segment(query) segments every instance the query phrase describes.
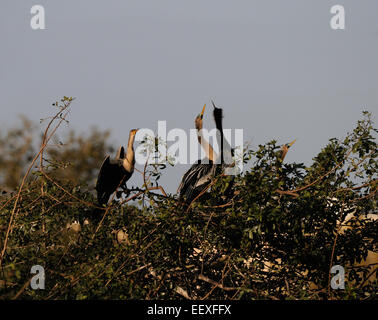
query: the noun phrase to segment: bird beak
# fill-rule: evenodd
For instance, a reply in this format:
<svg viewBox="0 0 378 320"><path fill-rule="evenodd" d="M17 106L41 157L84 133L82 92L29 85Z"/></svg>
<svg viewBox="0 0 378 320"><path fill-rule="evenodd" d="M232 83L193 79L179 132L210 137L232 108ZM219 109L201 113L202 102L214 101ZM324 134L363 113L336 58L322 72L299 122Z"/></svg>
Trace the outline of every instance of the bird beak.
<svg viewBox="0 0 378 320"><path fill-rule="evenodd" d="M288 146L289 148L295 143L297 139L295 139L295 140L289 143Z"/></svg>
<svg viewBox="0 0 378 320"><path fill-rule="evenodd" d="M202 111L200 115L201 120L203 118L204 110L205 112L206 103L203 107Z"/></svg>

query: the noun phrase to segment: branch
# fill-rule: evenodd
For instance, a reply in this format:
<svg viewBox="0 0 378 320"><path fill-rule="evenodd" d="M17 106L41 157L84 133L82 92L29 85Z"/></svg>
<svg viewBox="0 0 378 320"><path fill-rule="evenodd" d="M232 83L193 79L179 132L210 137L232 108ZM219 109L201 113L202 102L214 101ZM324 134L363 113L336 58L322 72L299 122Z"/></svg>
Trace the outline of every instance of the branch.
<svg viewBox="0 0 378 320"><path fill-rule="evenodd" d="M216 282L216 281L210 279L202 274L201 273L198 277L198 279L204 281L213 285L225 291L230 291L239 290L242 288L234 287L226 287L221 284Z"/></svg>

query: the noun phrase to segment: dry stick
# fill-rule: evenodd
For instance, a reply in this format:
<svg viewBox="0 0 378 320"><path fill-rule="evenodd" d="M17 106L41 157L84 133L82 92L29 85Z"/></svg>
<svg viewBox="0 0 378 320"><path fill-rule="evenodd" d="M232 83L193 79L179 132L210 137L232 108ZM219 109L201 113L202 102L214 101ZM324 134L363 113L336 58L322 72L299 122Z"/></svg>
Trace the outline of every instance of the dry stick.
<svg viewBox="0 0 378 320"><path fill-rule="evenodd" d="M49 176L43 171L40 172L51 182L56 186L63 191L68 195L74 199L88 206L94 207L94 208L106 210L105 209L104 207L100 207L92 203L88 202L85 201L75 196L60 185Z"/></svg>
<svg viewBox="0 0 378 320"><path fill-rule="evenodd" d="M48 193L45 194L54 201L58 203L62 203L63 199L65 196L65 195L62 196L60 200L56 199L55 197Z"/></svg>
<svg viewBox="0 0 378 320"><path fill-rule="evenodd" d="M59 122L55 127L52 132L47 138L48 131L54 121L68 108L70 104L66 105L65 103L65 107L60 110L52 119L49 123L44 133L43 139L39 153L36 155L28 169L22 181L13 210L8 228L4 245L0 260L0 266L2 266L2 261L7 247L7 243L9 236L13 229L12 226L14 217L18 214L15 214L15 210L19 201L21 192L26 179L39 155L43 158L43 152L49 141L64 120L67 115L69 111L66 112ZM17 294L16 298L20 295L25 288Z"/></svg>
<svg viewBox="0 0 378 320"><path fill-rule="evenodd" d="M62 204L62 202L58 202L50 206L49 207L45 212L45 214L46 214L52 210L57 206L61 204ZM23 214L20 215L23 216Z"/></svg>
<svg viewBox="0 0 378 320"><path fill-rule="evenodd" d="M14 223L13 223L10 228L10 234L14 233L13 232L14 227ZM21 209L19 208L17 208L15 212L15 217L18 215Z"/></svg>
<svg viewBox="0 0 378 320"><path fill-rule="evenodd" d="M105 273L107 269L106 267L113 264L117 259L120 255L122 252L123 251L119 251L109 264L107 264L105 268L97 277L98 278L99 278ZM114 273L113 274L113 279L115 276L119 271L119 270L123 268L122 265L124 265L128 262L131 257L128 257L122 264L120 268ZM107 282L109 283L111 280L111 279ZM107 284L106 285L107 287Z"/></svg>
<svg viewBox="0 0 378 320"><path fill-rule="evenodd" d="M132 274L142 270L151 265L151 263L149 263L136 269L131 271L126 274L128 276L132 275ZM107 283L105 285L106 288L108 285L124 267L126 265L125 261L120 268L115 272L113 277L107 281Z"/></svg>
<svg viewBox="0 0 378 320"><path fill-rule="evenodd" d="M144 167L142 176L143 178L143 182L146 189L147 191L148 185L147 187L146 176L146 170L147 168L149 155L150 153L148 152L146 159L146 161ZM142 203L144 208L145 191L139 194L139 195L143 194L143 201Z"/></svg>
<svg viewBox="0 0 378 320"><path fill-rule="evenodd" d="M42 143L41 145L46 146L48 142L56 131L62 122L65 121L65 118L69 112L68 110L62 118L61 116L62 112L64 112L70 106L70 102L66 105L65 101L64 103L64 107L51 119L46 128L43 136ZM58 124L49 136L48 138L47 135L47 134L52 124L59 116L61 119ZM43 157L44 147L40 152L40 166L42 169L43 165Z"/></svg>
<svg viewBox="0 0 378 320"><path fill-rule="evenodd" d="M121 202L121 205L130 201L144 193L144 191L139 191L138 193L128 198Z"/></svg>
<svg viewBox="0 0 378 320"><path fill-rule="evenodd" d="M88 206L91 206L100 209L104 209L101 207L99 207L91 203L82 200L76 197L61 186L55 181L47 175L43 168L43 156L44 148L43 148L40 153L40 171L47 179L53 183L60 189L69 195L76 200ZM57 117L57 115L51 120L46 129L43 138L43 143L44 147L47 146L47 142L51 139L52 135L56 132L56 130L65 119L65 118L69 111L67 111L65 115L61 119L57 126L49 136L48 138L47 136L48 130L51 125L51 121L54 121ZM65 105L65 109L70 105ZM60 112L59 111L58 115L62 113Z"/></svg>
<svg viewBox="0 0 378 320"><path fill-rule="evenodd" d="M136 194L132 196L121 202L121 205L130 201L135 198L136 198L142 194L143 194L146 192L142 190L143 191L140 191ZM148 161L147 159L145 163L143 172L142 172L139 170L137 171L141 174L142 174L144 183L146 187L147 188L145 176L146 172L146 169ZM149 155L148 153L147 158L148 160Z"/></svg>
<svg viewBox="0 0 378 320"><path fill-rule="evenodd" d="M291 191L286 190L288 191L286 191L278 189L275 191L281 195L288 195L292 196L296 198L297 197L299 197L299 194L295 192Z"/></svg>
<svg viewBox="0 0 378 320"><path fill-rule="evenodd" d="M376 271L377 273L378 267L374 268L373 269L364 280L359 286L359 288L362 288L363 286L370 277L371 277Z"/></svg>
<svg viewBox="0 0 378 320"><path fill-rule="evenodd" d="M105 212L94 233L92 239L93 240L96 234L102 225L103 222L106 216L109 211L109 210L112 206L110 204L108 207L107 205ZM121 180L117 188L117 189L123 184L125 177L125 175ZM111 203L112 202L116 194L117 193L113 193L113 195L111 199Z"/></svg>
<svg viewBox="0 0 378 320"><path fill-rule="evenodd" d="M334 253L335 249L338 236L339 232L338 234L339 229L337 232L335 237L333 246L331 256L329 271L328 288L328 298L330 295L330 286L331 278L331 274L330 270L331 270L334 257Z"/></svg>
<svg viewBox="0 0 378 320"><path fill-rule="evenodd" d="M331 274L331 270L333 262L335 249L337 240L338 238L339 232L342 226L341 218L342 218L344 210L344 202L342 208L341 206L341 211L339 216L340 218L340 224L336 232L336 234L333 245L332 250L330 262L329 271L328 288L328 298L330 295L330 290Z"/></svg>
<svg viewBox="0 0 378 320"><path fill-rule="evenodd" d="M225 291L231 291L238 290L241 288L235 287L226 287L219 283L215 281L210 279L202 274L201 273L198 277L198 279L206 282L212 284L212 285L217 287Z"/></svg>
<svg viewBox="0 0 378 320"><path fill-rule="evenodd" d="M147 193L151 193L148 191L155 190L160 190L167 198L167 195L163 187L161 186L151 187L149 188L147 184L147 183L151 182L150 181L151 174L148 178L148 181L146 179L146 172L148 164L149 153L148 152L147 156L143 171L142 173L140 170L136 170L141 174L142 174L144 184L146 188L147 189L143 192L144 194L147 190Z"/></svg>
<svg viewBox="0 0 378 320"><path fill-rule="evenodd" d="M93 240L95 235L101 226L111 206L108 206L106 209L106 210L92 238ZM122 204L127 202L140 195L144 193L145 192L139 192L137 194L122 202L120 203ZM121 181L117 188L117 189L123 184L125 177L121 180ZM146 162L143 175L145 182L145 173L147 164L147 160ZM111 201L114 199L115 195L115 193L114 192L112 199L111 197ZM147 189L147 186L146 187Z"/></svg>
<svg viewBox="0 0 378 320"><path fill-rule="evenodd" d="M178 286L175 288L175 292L179 294L185 298L189 300L193 300L192 299L187 292L187 291L182 288Z"/></svg>
<svg viewBox="0 0 378 320"><path fill-rule="evenodd" d="M213 212L211 213L204 230L204 239L206 242L206 237L208 226L212 217L214 213ZM201 275L203 272L204 264L204 260L205 250L202 250L202 254L201 256L202 260L201 267Z"/></svg>
<svg viewBox="0 0 378 320"><path fill-rule="evenodd" d="M124 204L145 193L147 189L145 190L141 189L137 189L140 190L140 191L132 196L120 202L120 205ZM163 195L162 195L154 193L149 192L151 193L149 194L154 194L152 195L157 196L163 197L164 194L164 196L164 197L169 198L167 194L165 192L163 188L164 187L158 186L156 187L152 187L148 188L149 191L154 190L160 190L163 194ZM137 191L135 188L133 191Z"/></svg>
<svg viewBox="0 0 378 320"><path fill-rule="evenodd" d="M147 263L149 264L140 267L132 271L131 271L125 275L129 275L128 276L141 270L142 270L151 265L151 263Z"/></svg>
<svg viewBox="0 0 378 320"><path fill-rule="evenodd" d="M31 203L24 207L22 208L25 210L29 208L32 208L34 203L35 203L40 199L42 198L42 195L40 195L35 199L31 202Z"/></svg>
<svg viewBox="0 0 378 320"><path fill-rule="evenodd" d="M82 275L76 278L72 275L66 275L59 273L58 274L62 276L62 277L66 279L70 279L70 282L61 288L62 289L66 288L77 283L80 279L81 278L89 274L95 267L93 265L92 267L89 271ZM48 300L54 296L55 292L59 287L59 285L57 282L54 287L51 290L49 296L48 296L43 300ZM50 270L49 271L53 273L55 272L51 270ZM57 263L60 263L61 259L60 261ZM62 256L61 260L63 258Z"/></svg>
<svg viewBox="0 0 378 320"><path fill-rule="evenodd" d="M69 277L71 278L71 282L62 288L61 287L62 290L67 288L67 287L71 285L75 285L79 280L85 277L90 274L90 272L94 270L96 267L96 265L90 268L88 272L75 278L74 279L72 275ZM54 287L51 291L50 295L46 298L46 300L50 299L55 293L54 292L57 288ZM140 253L145 250L156 241L155 240L151 242L144 248L138 253ZM112 262L122 253L120 252L113 258ZM102 273L99 274L98 278L99 278L106 272L106 268ZM127 274L129 275L140 270L134 270L130 272ZM132 258L136 255L133 255L128 258ZM121 270L117 270L117 272L119 271ZM109 280L107 284L110 282ZM62 256L61 260L63 258ZM125 260L124 264L126 262Z"/></svg>
<svg viewBox="0 0 378 320"><path fill-rule="evenodd" d="M17 195L15 195L13 196L4 202L4 204L0 209L0 211L6 207L9 202L13 200L13 199L17 197Z"/></svg>
<svg viewBox="0 0 378 320"><path fill-rule="evenodd" d="M351 191L360 189L370 185L378 182L378 179L374 179L374 180L368 182L362 185L350 188L341 188L335 191L336 192L347 191Z"/></svg>
<svg viewBox="0 0 378 320"><path fill-rule="evenodd" d="M222 274L221 283L223 286L224 280L225 278L231 269L230 266L230 262L231 256L232 255L228 256L227 262L225 264L223 269L222 270ZM226 268L228 268L228 269L225 273Z"/></svg>
<svg viewBox="0 0 378 320"><path fill-rule="evenodd" d="M121 265L116 271L113 275L113 277L108 280L105 285L106 288L108 285L116 276L124 267L125 267L126 263L130 262L127 260L125 261L121 264Z"/></svg>
<svg viewBox="0 0 378 320"><path fill-rule="evenodd" d="M92 266L86 273L74 278L73 275L67 276L65 276L66 279L70 278L71 279L70 282L60 289L64 289L70 286L76 285L79 281L81 279L89 274L97 266ZM58 286L54 286L50 292L50 295L45 298L44 300L48 300L54 296L55 292L58 288Z"/></svg>
<svg viewBox="0 0 378 320"><path fill-rule="evenodd" d="M23 186L29 173L37 158L38 157L35 157L32 163L29 167L23 179L17 195L17 196L11 215L9 222L8 227L5 238L3 247L0 258L0 267L2 266L3 258L6 251L7 244L10 231L11 227L12 227L13 221L15 215L16 209L21 192Z"/></svg>
<svg viewBox="0 0 378 320"><path fill-rule="evenodd" d="M351 201L349 202L355 202L365 199L372 197L377 193L377 190L375 190L375 191L369 194L359 198L355 199L354 199Z"/></svg>
<svg viewBox="0 0 378 320"><path fill-rule="evenodd" d="M116 271L113 277L114 278L109 279L105 285L106 287L115 277L125 266L128 261L129 260L125 260L121 265ZM143 248L137 253L139 254L149 248L152 244L156 242L158 238L156 238L156 239L150 242L146 245L147 246ZM147 267L151 265L151 263L148 263L148 264L144 266L132 271L126 274L129 275L130 275ZM146 237L142 239L142 241L144 240L158 229L156 228L150 232ZM116 257L118 257L119 253ZM112 259L115 260L115 259L116 258ZM131 258L133 257L128 257Z"/></svg>
<svg viewBox="0 0 378 320"><path fill-rule="evenodd" d="M214 213L213 211L210 215L210 216L205 227L204 232L204 240L206 237L207 229L211 219Z"/></svg>
<svg viewBox="0 0 378 320"><path fill-rule="evenodd" d="M3 247L0 258L0 266L1 268L3 262L3 258L5 254L9 237L9 235L15 216L16 209L20 198L21 192L28 176L37 159L43 151L46 146L52 135L58 128L63 120L61 120L54 129L52 133L44 142L41 147L37 155L33 158L32 162L28 168L23 178L17 194L16 200L13 208L9 222L8 227L5 238ZM49 128L51 124L55 119L56 119L58 115L65 111L66 107L64 109L59 111L55 117L51 120L48 126ZM65 117L67 114L66 112Z"/></svg>
<svg viewBox="0 0 378 320"><path fill-rule="evenodd" d="M17 293L11 300L15 300L19 298L19 297L26 289L29 285L30 283L32 278L30 278L22 287Z"/></svg>
<svg viewBox="0 0 378 320"><path fill-rule="evenodd" d="M233 205L234 203L234 198L232 198L228 203L220 205L212 206L202 206L205 208L209 208L213 209L217 208L221 208Z"/></svg>
<svg viewBox="0 0 378 320"><path fill-rule="evenodd" d="M65 117L61 117L62 113L57 113L48 124L45 130L42 141L41 145L46 146L50 138L52 137L56 130L65 119L65 118L68 113L68 112L63 116ZM58 125L49 136L48 140L46 140L49 129L54 120L58 118L58 114L61 118L61 120L58 124ZM44 185L45 184L41 183L41 189L42 205L42 216L45 214L43 197L45 193L44 190ZM43 148L40 153L40 171L43 172L43 158L44 148ZM70 103L67 106L65 102L64 103L64 107L63 109L67 109ZM45 229L45 223L43 222L42 228L44 233ZM62 109L60 110L63 111Z"/></svg>
<svg viewBox="0 0 378 320"><path fill-rule="evenodd" d="M224 269L226 268L226 264L222 271L222 280L221 278L222 283L220 284L208 278L201 273L198 278L199 280L201 275L202 276L204 281L211 283L213 285L212 289L200 300L204 300L208 298L214 290L218 287L226 291L230 291L237 290L236 294L241 288L223 287L223 281L224 277L228 274L229 270L224 274ZM229 261L229 259L227 263L228 265ZM231 290L229 290L225 289L227 288ZM231 255L229 258L230 259ZM207 280L204 279L206 278ZM213 282L208 282L211 281ZM220 285L221 287L218 286Z"/></svg>
<svg viewBox="0 0 378 320"><path fill-rule="evenodd" d="M160 279L159 284L155 290L151 293L151 289L149 292L146 298L146 300L150 300L150 295L156 296L156 295L164 283L164 275L161 280ZM175 288L177 289L180 287Z"/></svg>
<svg viewBox="0 0 378 320"><path fill-rule="evenodd" d="M161 186L152 187L148 187L147 183L149 182L149 178L147 182L146 177L146 171L148 163L148 161L147 159L145 163L143 172L142 172L139 170L137 170L141 175L142 173L144 185L146 189L144 190L139 191L138 193L132 196L121 202L121 205L130 201L135 198L136 198L141 195L146 193L146 191L149 195L151 193L148 191L155 190L160 190L166 198L167 197L168 197L163 187ZM148 159L149 155L148 154L147 158Z"/></svg>
<svg viewBox="0 0 378 320"><path fill-rule="evenodd" d="M160 190L166 198L167 197L168 197L163 187L161 186L155 186L157 187L153 187L149 188L149 191L154 190Z"/></svg>
<svg viewBox="0 0 378 320"><path fill-rule="evenodd" d="M291 294L289 284L286 278L284 278L285 283L286 285L286 289L289 296L291 296Z"/></svg>

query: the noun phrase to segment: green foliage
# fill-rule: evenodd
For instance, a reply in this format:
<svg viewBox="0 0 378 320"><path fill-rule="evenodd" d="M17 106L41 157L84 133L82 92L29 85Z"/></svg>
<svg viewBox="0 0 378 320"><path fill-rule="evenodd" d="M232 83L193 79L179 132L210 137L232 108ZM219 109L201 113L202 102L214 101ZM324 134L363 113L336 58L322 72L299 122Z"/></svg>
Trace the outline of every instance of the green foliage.
<svg viewBox="0 0 378 320"><path fill-rule="evenodd" d="M150 206L138 207L114 201L108 207L98 208L92 193L81 188L78 180L68 180L61 165L47 167L48 176L39 171L23 187L20 200L7 194L0 199L0 250L4 247L9 224L13 215L12 226L0 271L0 297L7 299L15 297L22 299L182 299L186 298L201 299L376 299L377 282L371 282L372 268L356 265L371 252L376 252L376 235L377 149L370 115L366 113L364 119L358 122L356 129L343 140L333 139L315 158L310 167L295 163L284 163L278 158L279 148L274 141L253 150L247 150L245 154L252 168L237 177L217 175L210 190L189 207L179 204L175 196L162 197L147 191L138 197L152 200ZM347 277L345 290L334 290L329 288L330 268L334 265L344 265ZM46 273L46 290L32 290L28 284L31 267L37 264L44 266ZM151 179L161 176L163 168L153 168L150 173ZM57 153L50 156L66 160L70 159ZM75 221L80 222L80 232L75 230Z"/></svg>

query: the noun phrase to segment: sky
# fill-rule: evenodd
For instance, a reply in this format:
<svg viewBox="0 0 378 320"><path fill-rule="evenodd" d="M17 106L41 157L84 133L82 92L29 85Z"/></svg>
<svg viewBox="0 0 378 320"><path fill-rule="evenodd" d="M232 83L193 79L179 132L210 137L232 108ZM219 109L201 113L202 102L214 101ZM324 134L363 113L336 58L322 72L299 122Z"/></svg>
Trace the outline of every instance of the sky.
<svg viewBox="0 0 378 320"><path fill-rule="evenodd" d="M53 114L52 103L65 95L75 97L69 119L70 125L61 129L60 134L72 128L84 133L92 126L111 131L111 143L116 147L127 144L129 130L133 128L149 128L156 131L158 119L167 121L167 129L180 128L187 130L194 127L194 119L205 103L210 107L211 99L224 110L224 128L240 128L244 130L244 139L254 148L275 138L280 144L298 139L284 160L309 164L331 137L341 138L353 129L363 110L371 111L376 121L378 105L378 0L349 1L343 0L152 0L102 0L0 0L0 57L1 129L17 124L19 114L23 114L38 123L40 119ZM190 165L180 165L168 169L160 181L168 192L175 192L183 174ZM30 24L33 14L29 11L33 5L42 5L45 10L46 30L33 30ZM345 30L333 30L330 25L332 6L338 4L345 8ZM204 119L204 127L213 128L214 124L209 107ZM128 185L142 185L141 175L134 175Z"/></svg>

